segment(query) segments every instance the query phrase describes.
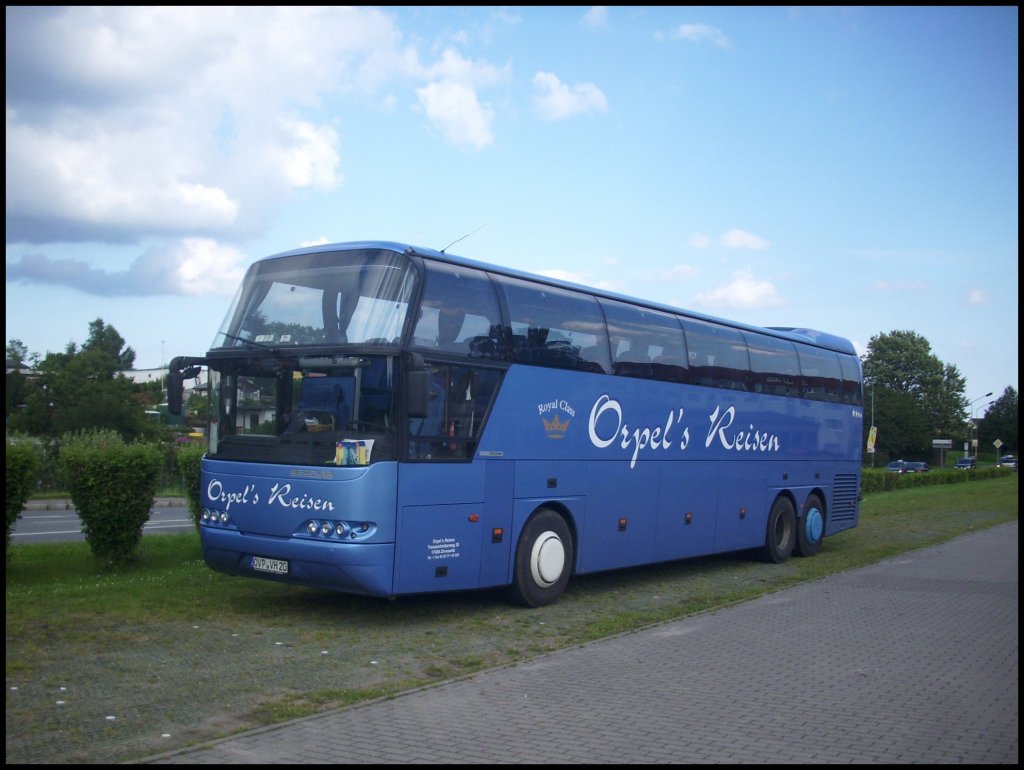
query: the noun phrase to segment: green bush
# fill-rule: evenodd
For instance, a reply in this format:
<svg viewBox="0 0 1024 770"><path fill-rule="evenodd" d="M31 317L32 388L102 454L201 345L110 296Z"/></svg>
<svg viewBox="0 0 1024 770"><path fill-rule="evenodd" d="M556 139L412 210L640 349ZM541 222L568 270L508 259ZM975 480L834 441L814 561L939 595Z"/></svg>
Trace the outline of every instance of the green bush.
<svg viewBox="0 0 1024 770"><path fill-rule="evenodd" d="M6 515L6 557L10 558L10 541L12 528L20 516L26 502L36 488L42 463L39 452L28 439L17 435L7 434L6 439L6 478L5 493Z"/></svg>
<svg viewBox="0 0 1024 770"><path fill-rule="evenodd" d="M191 517L198 532L200 509L201 461L205 453L205 446L190 444L178 449L176 460Z"/></svg>
<svg viewBox="0 0 1024 770"><path fill-rule="evenodd" d="M1007 468L989 467L967 470L934 470L924 473L916 473L904 474L891 472L885 469L862 469L862 490L864 494L940 484L950 484L984 480L1001 477L1013 472Z"/></svg>
<svg viewBox="0 0 1024 770"><path fill-rule="evenodd" d="M126 444L117 432L104 429L65 434L60 440L58 467L61 479L83 524L83 532L93 554L110 566L121 566L135 560L141 553L143 527L149 518L160 478L163 460L161 452L155 445L138 443Z"/></svg>

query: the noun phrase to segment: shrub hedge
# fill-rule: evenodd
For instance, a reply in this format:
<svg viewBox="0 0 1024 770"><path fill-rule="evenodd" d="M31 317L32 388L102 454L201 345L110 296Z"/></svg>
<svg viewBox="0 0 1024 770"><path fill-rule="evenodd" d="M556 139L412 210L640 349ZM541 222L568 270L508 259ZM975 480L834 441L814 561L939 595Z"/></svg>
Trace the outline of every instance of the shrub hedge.
<svg viewBox="0 0 1024 770"><path fill-rule="evenodd" d="M178 449L176 460L181 477L187 503L194 526L199 530L201 470L201 461L206 451L204 446L189 444Z"/></svg>
<svg viewBox="0 0 1024 770"><path fill-rule="evenodd" d="M38 449L25 437L7 433L5 437L6 457L5 497L6 517L6 541L5 552L6 558L10 558L10 541L12 527L19 518L27 500L35 490L38 481L42 460Z"/></svg>
<svg viewBox="0 0 1024 770"><path fill-rule="evenodd" d="M863 494L930 485L960 483L977 480L982 480L1004 476L1015 471L994 466L963 470L950 469L934 470L922 473L897 473L881 469L862 469L862 490Z"/></svg>
<svg viewBox="0 0 1024 770"><path fill-rule="evenodd" d="M149 518L160 479L163 462L162 454L157 445L140 443L127 444L116 431L100 429L66 434L61 437L58 464L59 475L83 524L83 532L93 554L110 566L120 566L135 560L141 553L143 526Z"/></svg>

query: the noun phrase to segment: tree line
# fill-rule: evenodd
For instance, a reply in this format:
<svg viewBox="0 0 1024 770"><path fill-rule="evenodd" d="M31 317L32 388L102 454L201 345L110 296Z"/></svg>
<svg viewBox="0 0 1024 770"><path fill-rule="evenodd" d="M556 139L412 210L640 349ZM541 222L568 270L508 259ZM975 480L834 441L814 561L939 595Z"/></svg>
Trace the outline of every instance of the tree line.
<svg viewBox="0 0 1024 770"><path fill-rule="evenodd" d="M998 438L1003 444L1000 454L1018 451L1018 395L1013 387L1007 386L1001 394L990 393L982 397L991 401L983 405L965 395L965 380L955 365L942 362L932 351L927 339L913 331L897 330L872 337L863 359L865 414L865 446L871 424L877 428L876 456L879 460L904 459L930 460L933 455L932 440L952 440L952 456L962 453L964 444L976 439L981 453L995 452L993 442ZM972 411L984 413L979 419Z"/></svg>
<svg viewBox="0 0 1024 770"><path fill-rule="evenodd" d="M962 451L963 444L976 438L982 452L989 453L996 438L1002 441L1001 453L1018 451L1018 406L1016 390L1010 386L983 405L965 394L965 379L954 364L942 362L932 351L929 341L914 331L896 330L872 337L862 359L864 378L864 447L872 424L877 428L874 459L882 464L890 459L931 459L933 439L951 439L953 456ZM138 384L122 374L134 366L135 354L115 328L98 319L90 323L87 341L80 346L71 341L63 353L31 354L20 340L7 341L6 430L53 440L68 432L96 429L114 430L126 440L155 440L166 437L167 428L153 422L146 415L164 401L162 382ZM972 411L984 414L972 422ZM865 461L871 465L871 457L865 452Z"/></svg>

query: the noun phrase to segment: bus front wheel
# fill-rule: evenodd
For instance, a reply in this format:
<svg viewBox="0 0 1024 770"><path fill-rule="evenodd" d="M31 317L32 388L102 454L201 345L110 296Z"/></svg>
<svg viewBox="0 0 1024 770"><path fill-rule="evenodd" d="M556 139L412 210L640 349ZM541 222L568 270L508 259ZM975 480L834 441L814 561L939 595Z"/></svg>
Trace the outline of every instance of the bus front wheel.
<svg viewBox="0 0 1024 770"><path fill-rule="evenodd" d="M564 592L572 570L574 547L571 532L564 518L553 510L541 508L531 517L522 531L516 548L513 580L511 591L513 601L529 607L538 607L553 603Z"/></svg>
<svg viewBox="0 0 1024 770"><path fill-rule="evenodd" d="M824 504L818 494L811 494L804 505L804 516L798 521L798 534L796 546L797 554L804 557L809 557L817 554L821 547L824 535L825 519L825 511Z"/></svg>
<svg viewBox="0 0 1024 770"><path fill-rule="evenodd" d="M797 536L795 511L792 502L786 496L780 496L773 504L769 514L766 530L766 539L761 551L762 558L767 562L780 563L786 560L793 552Z"/></svg>

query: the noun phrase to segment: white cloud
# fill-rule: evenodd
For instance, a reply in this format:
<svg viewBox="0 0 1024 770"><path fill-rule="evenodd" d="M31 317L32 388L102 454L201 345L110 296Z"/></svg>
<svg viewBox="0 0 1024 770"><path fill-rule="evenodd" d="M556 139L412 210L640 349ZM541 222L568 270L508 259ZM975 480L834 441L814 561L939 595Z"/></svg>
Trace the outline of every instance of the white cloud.
<svg viewBox="0 0 1024 770"><path fill-rule="evenodd" d="M435 82L416 90L417 95L427 117L442 133L453 144L481 149L492 144L494 140L492 128L494 112L490 106L479 101L476 93L470 86L454 82Z"/></svg>
<svg viewBox="0 0 1024 770"><path fill-rule="evenodd" d="M340 136L326 109L337 115L337 101L353 94L370 95L387 111L400 99L419 104L447 142L481 148L493 143L494 110L477 93L510 78L510 69L468 59L448 48L433 62L422 63L415 47L405 43L391 13L356 7L68 7L8 9L6 119L7 243L126 241L150 236L241 238L262 232L269 212L298 188L332 189L342 183Z"/></svg>
<svg viewBox="0 0 1024 770"><path fill-rule="evenodd" d="M968 290L966 298L967 303L971 305L986 305L989 301L989 296L986 290L979 288L973 288Z"/></svg>
<svg viewBox="0 0 1024 770"><path fill-rule="evenodd" d="M687 244L691 247L701 249L707 248L711 242L711 237L704 233L695 232L690 235L687 240Z"/></svg>
<svg viewBox="0 0 1024 770"><path fill-rule="evenodd" d="M533 84L541 93L534 99L542 118L553 121L565 119L578 114L604 113L608 111L607 100L603 93L592 83L577 84L571 87L561 82L555 75L540 71L533 76Z"/></svg>
<svg viewBox="0 0 1024 770"><path fill-rule="evenodd" d="M478 89L492 87L510 78L509 69L467 59L451 48L444 51L437 63L422 70L419 75L431 82L416 90L416 96L429 122L452 144L482 149L494 143L493 123L495 116L494 108L479 98Z"/></svg>
<svg viewBox="0 0 1024 770"><path fill-rule="evenodd" d="M241 282L248 260L239 250L221 245L210 239L190 238L182 241L167 252L142 257L151 263L155 260L172 266L170 276L183 294L194 295L216 294L230 295Z"/></svg>
<svg viewBox="0 0 1024 770"><path fill-rule="evenodd" d="M53 259L41 254L26 255L20 262L7 262L6 275L8 283L42 284L66 286L86 294L103 297L172 295L178 294L231 296L241 280L249 260L241 251L206 238L187 238L167 245L149 249L133 261L126 271L113 271L97 268L77 259Z"/></svg>
<svg viewBox="0 0 1024 770"><path fill-rule="evenodd" d="M709 291L699 293L696 298L696 305L717 311L721 309L756 309L781 306L784 302L773 285L768 281L756 279L749 267L735 273L729 282Z"/></svg>
<svg viewBox="0 0 1024 770"><path fill-rule="evenodd" d="M739 229L733 229L722 235L719 240L722 245L730 249L749 250L763 250L770 247L770 243L766 240L760 237Z"/></svg>
<svg viewBox="0 0 1024 770"><path fill-rule="evenodd" d="M689 280L695 277L699 274L699 270L695 266L679 264L672 267L664 273L664 279L668 281L682 281Z"/></svg>
<svg viewBox="0 0 1024 770"><path fill-rule="evenodd" d="M276 154L281 164L283 176L293 188L315 187L321 189L330 189L340 182L341 177L337 170L340 163L340 157L337 151L339 140L337 133L328 126L317 126L305 121L293 120L284 120L282 124L282 130L289 138L276 148Z"/></svg>
<svg viewBox="0 0 1024 770"><path fill-rule="evenodd" d="M583 18L585 25L593 27L599 27L607 25L609 18L609 7L605 6L593 6L586 11Z"/></svg>
<svg viewBox="0 0 1024 770"><path fill-rule="evenodd" d="M718 47L728 49L731 45L726 35L719 28L703 24L681 24L669 33L658 36L672 40L682 40L696 43L709 42Z"/></svg>

